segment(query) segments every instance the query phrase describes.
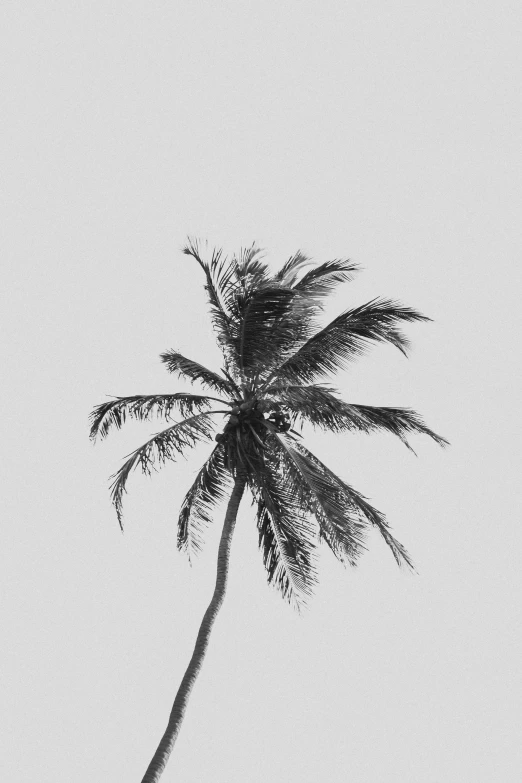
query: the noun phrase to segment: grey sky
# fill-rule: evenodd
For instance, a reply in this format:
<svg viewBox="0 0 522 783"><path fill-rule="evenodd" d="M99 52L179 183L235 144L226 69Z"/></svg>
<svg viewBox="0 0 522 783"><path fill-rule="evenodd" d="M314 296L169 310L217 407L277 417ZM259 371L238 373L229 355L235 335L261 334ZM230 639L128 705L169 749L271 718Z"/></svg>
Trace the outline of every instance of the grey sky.
<svg viewBox="0 0 522 783"><path fill-rule="evenodd" d="M407 328L415 346L408 361L391 348L379 347L336 379L347 401L412 407L453 444L445 453L428 439L414 438L418 459L390 437L334 437L308 433L308 446L381 508L418 565L418 577L399 570L377 535L358 569L345 571L326 550L321 558L321 584L301 619L266 585L250 502L244 499L233 541L229 590L164 781L383 783L514 783L521 779L520 572L520 216L521 212L520 3L192 2L4 3L2 13L2 205L3 531L0 561L3 630L0 770L9 783L139 781L159 740L213 586L222 510L208 533L206 549L192 570L175 546L177 512L206 448L148 479L136 473L128 483L123 537L109 500L107 479L127 454L161 426L133 424L95 448L88 442L87 413L107 396L187 389L166 373L158 355L171 347L217 369L221 366L207 318L201 270L179 252L189 232L231 251L256 240L276 267L299 247L319 261L347 255L365 268L330 305L329 316L379 295L396 298L434 318L434 323Z"/></svg>

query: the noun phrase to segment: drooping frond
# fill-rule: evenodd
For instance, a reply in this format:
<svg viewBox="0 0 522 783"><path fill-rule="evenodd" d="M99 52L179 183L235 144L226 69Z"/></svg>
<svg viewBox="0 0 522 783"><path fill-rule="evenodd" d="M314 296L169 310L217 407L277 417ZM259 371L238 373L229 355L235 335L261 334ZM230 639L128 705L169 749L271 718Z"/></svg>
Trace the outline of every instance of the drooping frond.
<svg viewBox="0 0 522 783"><path fill-rule="evenodd" d="M337 433L356 430L368 433L380 430L387 431L397 436L410 449L406 436L412 433L417 433L429 436L440 446L447 446L449 442L429 429L419 414L410 409L349 404L338 398L334 390L322 383L306 386L282 385L268 388L265 393L272 393L274 397L284 403L289 410L318 427Z"/></svg>
<svg viewBox="0 0 522 783"><path fill-rule="evenodd" d="M317 579L315 556L316 545L309 521L287 485L275 469L266 463L264 473L258 473L257 480L252 490L257 502L257 523L259 538L259 546L261 550L269 584L273 584L283 597L299 611L306 605L306 600L311 594Z"/></svg>
<svg viewBox="0 0 522 783"><path fill-rule="evenodd" d="M403 332L398 329L391 329L388 336L388 342L398 348L404 356L408 357L408 353L411 347L411 341L405 336ZM430 319L426 318L426 320L432 320Z"/></svg>
<svg viewBox="0 0 522 783"><path fill-rule="evenodd" d="M403 567L404 562L412 571L416 571L414 563L404 545L397 540L391 533L385 517L381 514L379 519L375 523L375 524L384 540L390 549L399 567Z"/></svg>
<svg viewBox="0 0 522 783"><path fill-rule="evenodd" d="M260 438L250 426L255 443L252 439L249 448L246 444L239 452L257 507L259 542L268 579L298 611L304 606L306 597L310 595L316 580L315 555L315 535L307 516L306 510L298 500L281 472L277 456L264 437ZM243 439L238 437L238 444ZM252 452L259 452L257 457Z"/></svg>
<svg viewBox="0 0 522 783"><path fill-rule="evenodd" d="M186 494L182 504L178 522L177 545L179 550L187 553L190 561L191 555L200 551L202 547L202 536L203 528L212 522L212 512L217 504L225 498L233 482L231 475L224 465L224 456L225 450L223 444L218 444L213 451L199 472L193 484Z"/></svg>
<svg viewBox="0 0 522 783"><path fill-rule="evenodd" d="M407 435L414 433L426 435L442 447L449 445L448 441L428 428L421 416L411 409L403 408L381 407L343 403L343 414L347 429L356 429L366 432L381 430L387 431L398 437L407 447L411 449L406 439Z"/></svg>
<svg viewBox="0 0 522 783"><path fill-rule="evenodd" d="M333 293L339 283L351 281L354 277L354 273L359 269L358 265L348 260L336 259L324 263L310 270L293 286L295 290L315 303L314 304L322 309L322 300Z"/></svg>
<svg viewBox="0 0 522 783"><path fill-rule="evenodd" d="M396 540L390 532L385 516L368 502L366 498L337 476L312 453L307 450L301 443L295 442L293 447L311 462L338 487L348 505L359 513L361 521L368 522L377 528L390 548L396 561L400 567L404 562L414 571L414 565L407 551L401 543Z"/></svg>
<svg viewBox="0 0 522 783"><path fill-rule="evenodd" d="M172 350L164 352L160 356L161 360L165 363L169 372L176 373L181 377L185 377L192 381L199 381L204 385L213 390L224 394L231 397L235 392L234 388L230 382L216 373L206 368L200 364L185 357L177 351Z"/></svg>
<svg viewBox="0 0 522 783"><path fill-rule="evenodd" d="M311 382L317 377L341 369L351 360L363 354L371 342L390 342L405 353L405 341L395 328L398 322L426 321L430 319L411 308L403 306L393 301L376 299L364 305L341 314L325 327L313 336L292 356L283 363L274 374L280 380L296 382Z"/></svg>
<svg viewBox="0 0 522 783"><path fill-rule="evenodd" d="M183 417L189 416L211 406L212 397L182 393L175 394L153 395L137 395L126 397L117 397L96 407L90 415L91 425L90 436L93 441L99 435L103 440L112 427L121 428L127 418L143 421L150 420L155 414L168 420L173 411L179 412Z"/></svg>
<svg viewBox="0 0 522 783"><path fill-rule="evenodd" d="M194 446L198 441L205 439L211 439L213 434L212 412L206 412L195 415L160 432L131 454L117 473L112 476L111 492L112 500L116 510L120 527L122 527L122 504L123 494L126 490L126 483L131 471L140 464L143 473L150 475L156 464L163 465L168 460L175 460L178 454L183 455L185 448Z"/></svg>
<svg viewBox="0 0 522 783"><path fill-rule="evenodd" d="M365 548L364 543L365 534L358 510L353 504L346 502L345 494L334 480L301 450L295 446L295 440L281 433L273 433L269 439L272 444L275 440L279 470L299 506L315 516L319 524L320 534L340 562L355 565L359 556Z"/></svg>

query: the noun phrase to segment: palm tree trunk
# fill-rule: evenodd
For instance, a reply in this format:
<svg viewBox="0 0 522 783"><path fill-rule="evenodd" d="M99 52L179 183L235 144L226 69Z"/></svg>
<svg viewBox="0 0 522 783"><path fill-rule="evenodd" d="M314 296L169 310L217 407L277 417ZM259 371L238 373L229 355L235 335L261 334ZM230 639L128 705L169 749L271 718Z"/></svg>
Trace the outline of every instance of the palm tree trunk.
<svg viewBox="0 0 522 783"><path fill-rule="evenodd" d="M244 475L238 475L229 501L218 551L216 584L213 596L202 620L191 659L176 695L166 730L143 778L141 783L158 783L172 751L180 729L191 691L201 668L208 645L212 628L224 598L227 581L231 541L238 510L246 483Z"/></svg>

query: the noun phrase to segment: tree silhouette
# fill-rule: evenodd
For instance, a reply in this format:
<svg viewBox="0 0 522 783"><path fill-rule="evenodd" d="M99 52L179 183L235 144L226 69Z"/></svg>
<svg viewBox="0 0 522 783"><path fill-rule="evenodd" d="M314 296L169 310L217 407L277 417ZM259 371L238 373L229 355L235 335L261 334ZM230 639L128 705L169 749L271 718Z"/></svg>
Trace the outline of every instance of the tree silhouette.
<svg viewBox="0 0 522 783"><path fill-rule="evenodd" d="M318 543L323 539L341 563L355 565L364 548L365 532L376 526L399 564L414 567L408 552L394 537L383 514L307 449L296 427L304 422L333 433L387 431L399 437L409 449L408 436L421 432L443 447L448 442L429 429L418 414L410 409L368 406L344 402L333 387L319 381L362 355L373 342L389 342L405 354L409 343L398 327L405 323L431 320L413 309L387 299L376 299L341 314L321 329L318 320L327 298L340 283L351 280L358 267L348 260L330 260L303 272L311 261L300 251L287 260L276 274L272 273L254 244L228 260L220 250L213 250L209 260L204 260L197 241L190 239L183 252L197 261L204 273L211 320L224 360L219 374L171 349L160 356L168 371L205 387L211 394L180 393L116 398L97 406L91 414L91 438L105 437L113 427L119 429L128 418L148 421L155 415L170 423L175 412L184 418L170 425L133 452L114 476L110 493L122 528L122 501L129 475L138 465L146 475L202 440L216 443L181 504L176 545L191 558L202 546L204 529L212 520L216 503L229 497L218 553L216 588L202 621L191 659L176 696L167 727L141 783L158 782L175 744L191 691L202 664L212 628L226 591L231 540L238 510L245 488L251 491L257 508L256 519L260 548L268 580L298 612L305 604L317 580L316 557ZM214 438L217 416L226 417L223 429Z"/></svg>

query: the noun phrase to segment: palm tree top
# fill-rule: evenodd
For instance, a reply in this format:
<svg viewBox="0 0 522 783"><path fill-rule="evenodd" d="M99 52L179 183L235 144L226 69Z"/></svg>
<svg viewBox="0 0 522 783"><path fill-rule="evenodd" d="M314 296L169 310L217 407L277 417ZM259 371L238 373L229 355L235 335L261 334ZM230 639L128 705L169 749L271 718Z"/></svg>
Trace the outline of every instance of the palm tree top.
<svg viewBox="0 0 522 783"><path fill-rule="evenodd" d="M384 515L308 450L295 426L307 423L333 433L389 431L409 446L408 437L416 432L427 435L442 447L448 442L428 428L419 415L407 408L378 407L347 403L324 379L364 354L373 343L388 342L405 354L410 344L399 328L406 323L431 320L417 311L390 299L377 299L342 313L322 328L319 319L327 299L340 283L351 281L359 267L347 259L336 259L313 266L311 260L299 250L274 274L265 262L255 244L228 258L217 248L205 259L197 241L191 239L182 251L195 260L203 270L211 320L224 361L220 372L215 372L171 349L160 355L168 371L192 382L199 382L210 394L173 393L119 397L97 406L91 414L91 438L105 437L113 427L120 428L128 417L146 421L156 415L171 423L173 412L183 416L132 453L112 479L112 498L122 527L122 502L130 472L139 465L146 474L200 441L215 439L215 446L183 500L178 523L177 547L190 556L201 548L204 527L211 522L214 505L228 494L237 476L244 477L256 504L259 542L268 579L296 609L305 603L316 580L316 544L323 539L341 563L355 565L364 548L367 528L376 526L399 563L414 567L406 550L392 535ZM223 429L214 435L218 416L226 418Z"/></svg>

